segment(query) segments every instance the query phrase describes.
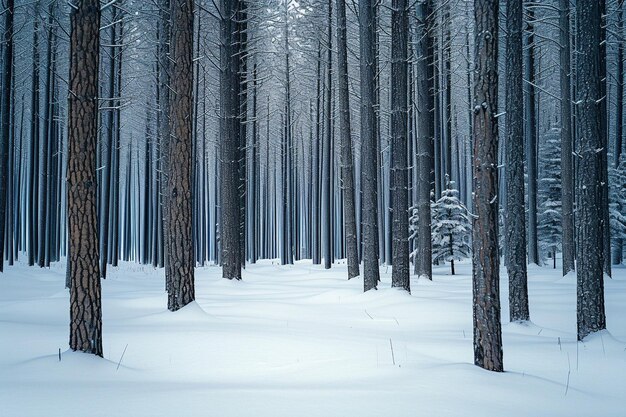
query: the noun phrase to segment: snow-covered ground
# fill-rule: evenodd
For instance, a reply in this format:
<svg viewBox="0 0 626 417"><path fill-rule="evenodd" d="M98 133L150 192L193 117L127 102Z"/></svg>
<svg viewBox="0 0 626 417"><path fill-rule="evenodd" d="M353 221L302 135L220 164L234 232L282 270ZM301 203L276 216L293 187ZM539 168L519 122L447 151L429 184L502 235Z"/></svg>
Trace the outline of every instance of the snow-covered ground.
<svg viewBox="0 0 626 417"><path fill-rule="evenodd" d="M606 281L607 331L592 337L584 343L576 343L575 277L560 278L558 271L546 268L532 268L529 285L532 325L508 324L508 293L506 275L502 275L502 308L505 374L485 372L472 364L472 321L470 264L460 265L457 277L448 276L448 267L437 267L434 282L412 280L412 295L390 288L390 269L383 268L380 290L362 294L362 279L346 280L345 265L338 265L328 272L307 262L282 267L265 260L258 265L249 266L241 283L220 279L220 268L210 267L196 269L196 302L176 313L167 312L162 271L128 264L110 270L110 276L103 284L103 321L104 359L67 350L69 310L63 265L54 265L50 271L22 266L8 267L0 277L0 415L4 417L50 416L213 416L297 417L437 416L626 416L626 269L616 269L614 279Z"/></svg>

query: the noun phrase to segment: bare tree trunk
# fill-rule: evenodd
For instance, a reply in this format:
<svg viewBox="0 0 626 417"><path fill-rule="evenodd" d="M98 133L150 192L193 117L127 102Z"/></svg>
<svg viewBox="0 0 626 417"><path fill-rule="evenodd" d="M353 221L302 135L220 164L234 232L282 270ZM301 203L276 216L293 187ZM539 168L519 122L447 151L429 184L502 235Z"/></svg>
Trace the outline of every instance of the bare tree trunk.
<svg viewBox="0 0 626 417"><path fill-rule="evenodd" d="M600 154L602 158L601 163L602 187L601 210L603 234L603 270L610 278L612 274L611 267L611 237L609 207L609 188L608 165L608 155L609 137L607 103L607 57L606 0L599 0L601 17L600 38L599 46L600 50L600 60L601 94L599 97L600 102L601 132L601 141Z"/></svg>
<svg viewBox="0 0 626 417"><path fill-rule="evenodd" d="M357 238L354 173L353 151L352 146L350 112L347 55L346 5L344 0L337 0L337 12L338 74L337 80L338 84L339 116L341 140L341 178L344 197L344 220L346 251L349 279L359 275L359 263Z"/></svg>
<svg viewBox="0 0 626 417"><path fill-rule="evenodd" d="M505 144L506 160L506 208L505 213L506 265L509 277L509 296L510 318L512 322L529 320L526 249L526 227L524 201L524 153L523 119L524 114L523 101L523 90L522 65L523 51L522 47L523 29L523 13L522 0L508 0L506 10L507 33L506 56L506 136Z"/></svg>
<svg viewBox="0 0 626 417"><path fill-rule="evenodd" d="M69 109L68 190L69 262L71 269L70 298L70 348L87 352L102 356L102 336L101 293L98 258L97 216L96 207L96 150L97 138L99 37L100 21L100 2L96 0L80 0L75 2L71 10Z"/></svg>
<svg viewBox="0 0 626 417"><path fill-rule="evenodd" d="M623 135L623 110L624 101L623 97L624 93L624 45L623 41L624 31L623 6L623 0L618 0L617 7L618 35L617 75L616 73L617 82L615 120L615 135L616 135L613 155L615 168L619 167L620 158L622 153ZM622 263L623 259L623 238L620 236L615 238L612 254L612 261L614 265L618 265ZM626 210L622 203L622 209Z"/></svg>
<svg viewBox="0 0 626 417"><path fill-rule="evenodd" d="M392 287L400 287L410 292L409 248L408 243L408 165L407 161L408 115L408 80L407 76L408 68L408 6L406 0L393 0L392 5L391 28L392 33L391 62L391 102L392 144L391 167L393 179L392 197L392 228L393 240L392 249L393 253L392 260Z"/></svg>
<svg viewBox="0 0 626 417"><path fill-rule="evenodd" d="M602 119L601 54L599 46L601 39L601 7L597 1L578 1L576 5L577 37L576 84L576 103L578 107L576 122L576 153L578 157L575 194L577 205L576 224L578 241L577 250L577 316L578 340L583 340L587 335L606 328L604 305L602 208L598 203L602 201L602 155L598 151L602 146Z"/></svg>
<svg viewBox="0 0 626 417"><path fill-rule="evenodd" d="M539 265L539 260L537 240L537 132L535 104L535 55L534 51L535 47L534 42L534 4L529 0L525 0L527 21L526 22L526 43L524 47L525 93L525 97L524 108L526 112L524 133L526 137L527 155L528 193L528 262Z"/></svg>
<svg viewBox="0 0 626 417"><path fill-rule="evenodd" d="M332 126L331 122L332 114L332 0L328 0L328 21L326 85L325 128L325 132L323 146L322 173L322 246L325 270L331 268L332 262L332 234L331 223L332 219L331 206L331 166L332 162L331 158L332 154L331 150L332 142Z"/></svg>
<svg viewBox="0 0 626 417"><path fill-rule="evenodd" d="M416 275L432 280L432 254L431 231L431 200L434 147L434 118L433 114L434 106L434 78L433 15L432 0L422 0L416 6L418 24L416 37L417 59L417 76L420 84L417 89L418 127L418 140L417 144L418 164L418 224L417 247L415 259L415 271Z"/></svg>
<svg viewBox="0 0 626 417"><path fill-rule="evenodd" d="M559 49L560 69L561 111L561 174L562 222L562 234L563 272L564 276L575 270L574 214L574 201L573 197L574 183L574 174L572 150L573 139L572 134L571 74L570 31L570 11L569 0L560 0L559 7L560 51Z"/></svg>
<svg viewBox="0 0 626 417"><path fill-rule="evenodd" d="M169 121L172 138L169 148L168 197L168 226L166 237L169 241L169 252L165 261L169 263L170 285L168 292L168 310L175 311L183 307L195 299L194 280L194 269L195 265L192 234L192 133L193 83L193 11L194 7L193 0L176 0L171 8L172 18L172 45L173 59L171 63L171 92L169 112Z"/></svg>
<svg viewBox="0 0 626 417"><path fill-rule="evenodd" d="M498 20L499 0L475 0L475 66L473 106L474 110L474 150L473 173L474 203L473 240L473 301L474 335L474 363L485 369L499 372L503 371L501 324L500 319L498 231L498 163L497 159L498 141L497 108L498 86Z"/></svg>
<svg viewBox="0 0 626 417"><path fill-rule="evenodd" d="M363 226L363 271L364 291L376 288L379 280L378 219L377 184L377 155L376 136L374 130L375 110L374 106L375 98L374 84L375 80L374 62L375 56L374 49L375 25L372 0L359 0L360 34L360 70L361 78L360 82L361 98L360 108L361 116L361 139L362 143L361 154L363 212L362 218Z"/></svg>
<svg viewBox="0 0 626 417"><path fill-rule="evenodd" d="M6 187L8 167L9 140L11 133L11 98L13 75L13 44L14 0L8 0L5 5L3 1L4 16L3 57L3 65L1 85L3 89L0 103L2 114L0 121L0 272L3 272L4 256L5 213L7 204L6 191Z"/></svg>
<svg viewBox="0 0 626 417"><path fill-rule="evenodd" d="M220 231L222 272L224 278L240 280L241 275L239 220L239 192L238 188L239 180L238 166L239 158L239 115L238 84L239 58L234 48L236 44L236 13L238 0L220 0L221 17L220 84L220 95L221 117L220 123L221 139L221 212Z"/></svg>

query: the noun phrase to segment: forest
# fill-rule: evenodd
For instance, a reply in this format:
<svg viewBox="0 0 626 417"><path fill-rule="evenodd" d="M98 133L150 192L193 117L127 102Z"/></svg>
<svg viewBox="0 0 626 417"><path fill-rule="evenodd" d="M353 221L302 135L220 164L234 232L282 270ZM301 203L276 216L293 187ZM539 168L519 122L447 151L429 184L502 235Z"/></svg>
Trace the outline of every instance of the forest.
<svg viewBox="0 0 626 417"><path fill-rule="evenodd" d="M624 0L0 0L0 403L9 404L6 416L69 415L84 407L89 416L142 415L376 416L385 415L622 415L626 377L626 147L624 143Z"/></svg>

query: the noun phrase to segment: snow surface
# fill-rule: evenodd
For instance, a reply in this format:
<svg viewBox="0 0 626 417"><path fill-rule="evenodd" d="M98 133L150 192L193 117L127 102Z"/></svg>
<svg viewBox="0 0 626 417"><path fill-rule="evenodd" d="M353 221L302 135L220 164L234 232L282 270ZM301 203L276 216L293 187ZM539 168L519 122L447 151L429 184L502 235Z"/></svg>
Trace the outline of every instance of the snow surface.
<svg viewBox="0 0 626 417"><path fill-rule="evenodd" d="M490 373L473 365L470 264L458 265L459 276L448 276L448 265L435 268L434 282L413 279L411 295L390 287L391 269L383 268L380 290L362 294L362 279L347 280L345 264L327 271L304 260L294 266L280 266L266 260L245 269L241 283L221 279L218 266L196 269L196 302L176 313L167 312L162 271L130 264L110 269L110 277L103 282L103 320L104 358L67 351L69 309L63 265L55 265L50 270L21 266L8 267L0 277L0 417L56 416L251 416L260 417L359 416L626 416L626 269L616 269L612 280L606 280L607 331L577 344L575 276L561 278L559 272L546 268L531 268L529 287L532 324L503 324L505 373ZM508 283L502 274L502 318L508 323Z"/></svg>

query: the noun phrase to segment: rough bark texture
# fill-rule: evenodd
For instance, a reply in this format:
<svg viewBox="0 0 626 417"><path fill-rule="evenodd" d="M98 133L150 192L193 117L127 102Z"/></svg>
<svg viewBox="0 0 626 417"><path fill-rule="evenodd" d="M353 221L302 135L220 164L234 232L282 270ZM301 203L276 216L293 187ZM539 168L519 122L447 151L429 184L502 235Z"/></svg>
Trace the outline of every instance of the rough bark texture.
<svg viewBox="0 0 626 417"><path fill-rule="evenodd" d="M98 257L97 218L96 205L96 168L98 72L99 48L100 5L98 0L78 0L71 11L70 60L68 126L69 137L68 158L68 203L69 263L71 267L70 300L70 349L88 352L102 357L102 339L101 294Z"/></svg>
<svg viewBox="0 0 626 417"><path fill-rule="evenodd" d="M192 150L193 66L193 0L175 0L172 9L172 39L173 59L171 63L169 122L171 135L169 150L168 197L168 216L166 237L169 241L166 261L169 265L168 310L175 311L183 307L195 299L194 284L194 257L192 233Z"/></svg>
<svg viewBox="0 0 626 417"><path fill-rule="evenodd" d="M332 73L332 0L328 1L328 25L327 44L325 97L326 101L325 110L325 133L322 148L323 148L322 167L322 190L321 194L322 200L322 234L322 252L324 260L324 268L327 269L331 268L332 262L332 225L331 198L331 166L333 161L331 159L332 153L331 149L332 143Z"/></svg>
<svg viewBox="0 0 626 417"><path fill-rule="evenodd" d="M408 80L407 76L408 68L408 13L406 0L392 0L391 29L392 33L391 60L391 125L392 144L391 167L393 179L392 198L392 232L393 236L392 251L392 287L400 287L410 292L409 250L408 241L408 169L407 165L408 115Z"/></svg>
<svg viewBox="0 0 626 417"><path fill-rule="evenodd" d="M337 0L337 36L338 58L338 75L337 79L338 87L340 133L341 137L341 177L344 200L344 220L346 253L349 279L359 275L359 264L357 238L354 170L351 130L348 76L347 51L346 10L345 0Z"/></svg>
<svg viewBox="0 0 626 417"><path fill-rule="evenodd" d="M236 27L236 6L237 0L221 0L220 5L221 17L220 74L220 96L221 116L220 120L221 144L220 148L221 180L220 186L221 202L221 214L220 229L222 273L224 278L241 280L239 217L239 192L238 188L239 180L238 164L239 154L239 101L237 97L239 78L238 74L239 66L239 59L235 49L237 39L235 31Z"/></svg>
<svg viewBox="0 0 626 417"><path fill-rule="evenodd" d="M615 126L615 140L613 156L614 167L618 169L621 153L622 155L623 133L623 106L624 102L623 98L624 92L624 44L622 40L624 32L623 7L623 0L619 0L617 5L618 41L617 69L616 78L617 89L616 93ZM612 262L615 266L621 264L623 260L623 241L622 237L616 237L613 247L612 256ZM621 207L626 210L623 204Z"/></svg>
<svg viewBox="0 0 626 417"><path fill-rule="evenodd" d="M601 89L599 97L600 105L601 129L601 144L600 148L601 162L601 177L602 199L600 204L602 220L603 236L602 244L603 250L603 265L604 271L610 278L612 274L611 265L611 237L609 207L609 188L608 165L608 153L609 139L607 101L607 38L606 33L607 17L606 0L597 0L599 4L601 17L599 49L600 51L600 83Z"/></svg>
<svg viewBox="0 0 626 417"><path fill-rule="evenodd" d="M529 320L526 250L526 230L524 194L524 154L523 115L522 42L523 31L522 26L522 0L508 0L506 10L507 37L506 52L506 138L505 143L506 165L506 198L505 247L506 263L509 279L509 297L510 321Z"/></svg>
<svg viewBox="0 0 626 417"><path fill-rule="evenodd" d="M0 101L1 110L0 129L0 239L2 242L5 232L5 214L7 202L6 193L6 189L8 166L9 141L10 133L11 98L13 71L13 36L14 4L14 0L8 0L6 4L3 3L4 14L3 55L3 62L2 79L1 84L3 89ZM0 272L3 272L4 254L4 244L0 243Z"/></svg>
<svg viewBox="0 0 626 417"><path fill-rule="evenodd" d="M374 62L375 56L374 49L375 25L372 0L359 0L360 34L360 71L361 77L360 84L361 100L360 104L361 120L361 132L362 198L363 212L362 216L363 228L363 271L364 291L375 289L379 280L378 220L377 183L377 157L374 127L375 112L374 107L374 83L375 79Z"/></svg>
<svg viewBox="0 0 626 417"><path fill-rule="evenodd" d="M601 61L599 44L601 37L601 27L600 5L594 1L578 1L576 5L576 22L586 22L577 26L576 99L577 108L576 127L576 154L578 158L575 191L577 205L576 224L578 240L577 251L577 318L578 340L582 340L589 334L606 328L604 305L602 209L599 204L602 200L602 156L598 149L602 147L601 86Z"/></svg>
<svg viewBox="0 0 626 417"><path fill-rule="evenodd" d="M533 3L526 10L526 44L524 48L524 78L526 82L524 85L524 93L525 125L524 132L527 150L528 200L528 263L539 264L537 229L537 132L535 104L535 84L534 23L534 18ZM531 3L531 0L525 0L525 4Z"/></svg>
<svg viewBox="0 0 626 417"><path fill-rule="evenodd" d="M562 258L563 276L575 270L574 216L573 205L574 175L572 149L573 142L572 131L571 77L570 27L569 16L570 11L569 0L560 0L559 5L560 51L560 78L561 100L561 176L562 222Z"/></svg>
<svg viewBox="0 0 626 417"><path fill-rule="evenodd" d="M418 199L418 230L415 263L415 274L432 280L431 208L431 200L434 148L434 83L434 74L433 63L434 55L432 25L433 14L431 0L424 0L416 5L417 23L417 74L419 85L417 89L418 124L418 139L417 143L418 165L418 181L417 185Z"/></svg>
<svg viewBox="0 0 626 417"><path fill-rule="evenodd" d="M498 20L499 0L475 0L475 60L473 105L474 117L473 121L474 137L473 181L474 195L473 248L473 305L474 337L474 361L476 365L491 371L503 371L502 343L500 313L499 283L498 224L498 175L497 162L498 146L497 107L498 77Z"/></svg>

